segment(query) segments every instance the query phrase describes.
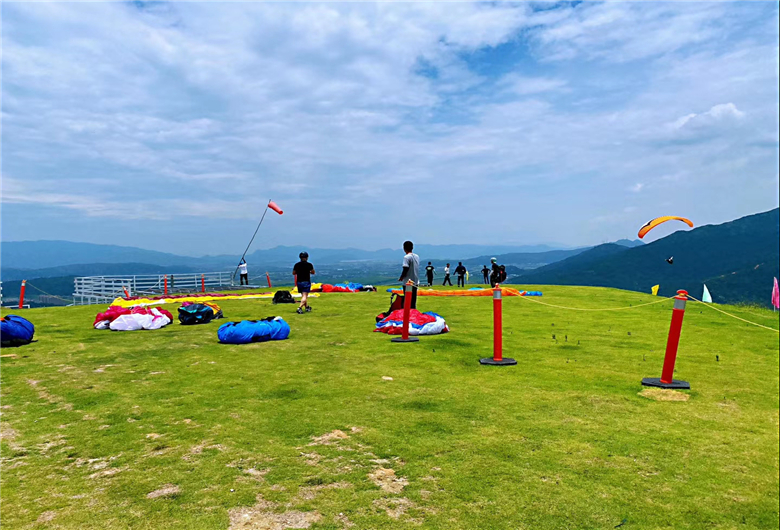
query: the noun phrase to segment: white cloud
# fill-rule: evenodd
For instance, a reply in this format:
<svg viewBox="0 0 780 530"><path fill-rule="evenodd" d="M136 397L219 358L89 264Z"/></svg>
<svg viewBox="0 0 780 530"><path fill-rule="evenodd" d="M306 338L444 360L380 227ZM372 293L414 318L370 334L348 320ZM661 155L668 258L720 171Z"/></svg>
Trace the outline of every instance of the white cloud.
<svg viewBox="0 0 780 530"><path fill-rule="evenodd" d="M713 106L708 111L701 114L692 113L679 118L672 123L672 127L676 129L693 126L704 127L727 121L734 121L739 120L745 116L745 113L741 111L732 103L726 103Z"/></svg>

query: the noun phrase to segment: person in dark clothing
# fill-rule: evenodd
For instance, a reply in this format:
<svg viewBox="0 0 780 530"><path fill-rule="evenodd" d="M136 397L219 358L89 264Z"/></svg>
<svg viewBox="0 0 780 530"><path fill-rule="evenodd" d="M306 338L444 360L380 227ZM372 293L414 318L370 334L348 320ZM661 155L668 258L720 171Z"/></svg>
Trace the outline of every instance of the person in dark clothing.
<svg viewBox="0 0 780 530"><path fill-rule="evenodd" d="M452 285L450 277L450 265L451 264L447 263L444 269L444 273L445 275L444 280L442 285L445 286L448 282L451 287Z"/></svg>
<svg viewBox="0 0 780 530"><path fill-rule="evenodd" d="M297 313L302 315L305 311L309 312L313 309L308 305L308 295L311 289L311 275L317 274L312 264L308 262L308 252L302 252L299 254L300 261L296 263L293 269L293 274L296 280L296 286L298 291L301 295L301 301Z"/></svg>
<svg viewBox="0 0 780 530"><path fill-rule="evenodd" d="M403 260L403 264L402 273L398 281L404 284L410 280L412 282L411 291L411 309L416 309L417 292L419 283L419 256L413 252L413 243L410 241L405 241L403 247L405 254Z"/></svg>
<svg viewBox="0 0 780 530"><path fill-rule="evenodd" d="M483 275L483 281L484 285L489 283L489 279L490 269L485 265L483 265L483 267L481 271Z"/></svg>
<svg viewBox="0 0 780 530"><path fill-rule="evenodd" d="M432 286L434 276L435 268L433 267L431 262L429 260L427 267L425 268L427 280L427 285L428 287Z"/></svg>
<svg viewBox="0 0 780 530"><path fill-rule="evenodd" d="M458 267L456 267L455 272L457 276L457 286L465 288L465 279L466 269L460 261Z"/></svg>
<svg viewBox="0 0 780 530"><path fill-rule="evenodd" d="M500 267L497 263L497 259L492 257L491 262L491 269L492 269L490 277L490 281L491 287L495 287L496 284L500 282Z"/></svg>

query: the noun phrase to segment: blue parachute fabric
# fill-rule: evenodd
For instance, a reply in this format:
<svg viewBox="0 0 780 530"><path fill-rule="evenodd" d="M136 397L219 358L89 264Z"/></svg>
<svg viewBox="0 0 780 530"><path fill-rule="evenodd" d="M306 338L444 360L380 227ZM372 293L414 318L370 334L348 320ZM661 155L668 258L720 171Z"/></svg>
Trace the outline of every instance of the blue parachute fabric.
<svg viewBox="0 0 780 530"><path fill-rule="evenodd" d="M353 291L359 291L363 289L364 285L363 284L355 283L349 282L351 283L347 283L337 284L334 286L339 287L344 287L349 289Z"/></svg>
<svg viewBox="0 0 780 530"><path fill-rule="evenodd" d="M2 347L16 347L28 344L33 340L34 332L34 325L26 319L16 315L8 315L0 320L0 340Z"/></svg>
<svg viewBox="0 0 780 530"><path fill-rule="evenodd" d="M540 291L526 291L525 296L542 296L542 292Z"/></svg>
<svg viewBox="0 0 780 530"><path fill-rule="evenodd" d="M237 322L228 322L219 327L217 334L220 342L228 344L244 344L256 342L263 342L273 340L283 340L288 338L290 333L290 328L287 322L280 317L269 317L268 319L260 320L248 320Z"/></svg>

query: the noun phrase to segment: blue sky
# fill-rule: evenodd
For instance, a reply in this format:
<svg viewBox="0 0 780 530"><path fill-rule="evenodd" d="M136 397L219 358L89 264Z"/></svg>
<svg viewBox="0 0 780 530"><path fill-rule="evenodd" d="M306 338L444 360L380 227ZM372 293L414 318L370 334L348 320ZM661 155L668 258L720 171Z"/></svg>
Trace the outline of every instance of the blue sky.
<svg viewBox="0 0 780 530"><path fill-rule="evenodd" d="M698 224L718 223L778 206L778 12L776 2L453 3L2 3L2 240L58 239L127 245L193 255L242 252L269 197L286 209L284 217L269 217L254 245L298 244L313 247L396 248L406 239L433 244L472 243L588 245L635 235L641 224L658 215L685 215Z"/></svg>

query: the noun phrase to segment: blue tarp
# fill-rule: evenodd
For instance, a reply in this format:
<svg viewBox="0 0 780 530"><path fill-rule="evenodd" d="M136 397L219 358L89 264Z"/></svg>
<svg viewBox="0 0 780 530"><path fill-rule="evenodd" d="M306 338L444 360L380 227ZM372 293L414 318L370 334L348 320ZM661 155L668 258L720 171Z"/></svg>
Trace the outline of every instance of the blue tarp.
<svg viewBox="0 0 780 530"><path fill-rule="evenodd" d="M16 315L8 315L0 320L0 341L3 347L14 347L28 344L32 341L34 334L34 325L27 320Z"/></svg>
<svg viewBox="0 0 780 530"><path fill-rule="evenodd" d="M219 327L217 334L220 342L230 344L243 344L273 340L283 340L288 338L290 333L290 326L280 317L272 317L271 319L252 321L228 322Z"/></svg>

